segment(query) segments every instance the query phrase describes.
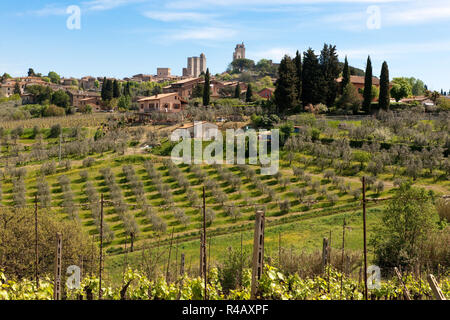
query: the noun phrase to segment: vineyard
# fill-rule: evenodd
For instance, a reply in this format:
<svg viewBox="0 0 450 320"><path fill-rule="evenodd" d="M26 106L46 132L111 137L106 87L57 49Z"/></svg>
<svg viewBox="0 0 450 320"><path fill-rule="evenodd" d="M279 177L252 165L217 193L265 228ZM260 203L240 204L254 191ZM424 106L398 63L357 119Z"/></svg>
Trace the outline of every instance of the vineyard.
<svg viewBox="0 0 450 320"><path fill-rule="evenodd" d="M104 297L110 299L125 298L119 282L129 283L125 294L127 299L202 299L202 282L198 275L199 238L203 222L202 208L204 199L209 251L209 278L208 299L250 299L249 270L243 267L239 289L223 289L225 279L216 266L230 247L248 249L251 245L256 211L264 211L267 231L265 255L277 264L269 262L260 281L259 299L362 299L362 285L356 273L362 259L356 253L362 246L361 224L362 176L366 177L369 234L380 222L382 212L397 188L405 182L426 188L437 199L447 195L450 188L448 150L448 114L438 121L418 120L411 112L399 116L342 121L303 115L292 118L290 123L279 126L284 147L281 153L280 170L273 176L261 175L260 165L175 165L168 156L171 144L167 139L171 128L167 126L128 127L122 119L114 119L104 116L65 120L68 126L51 123L38 127L35 122L3 125L0 133L1 145L1 171L0 198L3 210L36 210L38 217L52 211L60 220L69 220L79 225L97 248L101 228L105 253L105 271ZM320 248L323 237L333 238L332 247L341 249L342 224L344 219L353 230L348 236L346 246L349 255L355 254L353 265L345 271L336 264L327 273L311 272L302 277L295 273L286 272L287 264L281 265L281 251L290 253L291 258L304 250L310 252ZM52 281L43 278L37 291L33 282L25 280L9 280L3 275L0 299L49 299L53 296ZM68 299L84 294L86 298L98 290L99 280L95 274L97 256L90 258L89 276L84 277L82 292L66 292ZM382 287L371 292L372 299L401 299L404 293L395 279L383 281ZM405 282L415 299L431 299L432 295L427 282L409 273ZM449 296L448 266L444 266L439 278L443 293ZM183 252L186 262L186 276L177 277L180 256ZM155 247L160 251L151 266L144 267L145 254L155 255ZM172 275L159 278L164 272ZM150 151L141 147L151 145Z"/></svg>
<svg viewBox="0 0 450 320"><path fill-rule="evenodd" d="M265 300L362 300L364 296L364 285L359 281L352 280L334 269L326 270L326 276L311 278L301 278L297 275L285 275L275 267L267 265L259 283L258 299ZM202 279L185 276L180 276L176 281L168 283L163 277L156 279L150 279L138 272L128 269L124 275L124 287L102 287L104 300L204 300L204 284ZM407 287L403 287L399 280L383 281L379 289L370 290L370 300L403 300L406 289L414 300L426 300L433 299L432 290L426 281L409 276L404 280ZM37 289L33 281L24 280L19 282L9 281L0 272L0 278L4 283L0 289L0 300L53 300L53 282L48 279L43 279ZM211 300L250 300L251 269L244 269L242 273L242 286L237 289L228 290L222 286L224 282L217 268L212 268L208 275L207 298ZM99 279L94 277L85 277L81 284L81 289L68 291L65 298L71 300L85 299L89 300L96 299L96 294L99 290ZM439 284L445 296L450 299L450 282L448 278L444 278Z"/></svg>

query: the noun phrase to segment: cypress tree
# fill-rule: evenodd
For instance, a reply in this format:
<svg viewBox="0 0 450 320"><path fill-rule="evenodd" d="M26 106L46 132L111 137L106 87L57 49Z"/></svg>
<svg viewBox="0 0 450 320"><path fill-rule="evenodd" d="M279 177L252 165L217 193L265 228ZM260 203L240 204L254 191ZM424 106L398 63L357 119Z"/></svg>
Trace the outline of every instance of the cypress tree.
<svg viewBox="0 0 450 320"><path fill-rule="evenodd" d="M124 88L124 95L127 96L131 96L130 84L131 83L127 82Z"/></svg>
<svg viewBox="0 0 450 320"><path fill-rule="evenodd" d="M15 84L13 93L15 94L19 94L19 95L21 94L21 90L18 82L15 83Z"/></svg>
<svg viewBox="0 0 450 320"><path fill-rule="evenodd" d="M102 100L105 101L107 100L106 91L106 87L107 81L105 76L102 83L101 94Z"/></svg>
<svg viewBox="0 0 450 320"><path fill-rule="evenodd" d="M113 98L119 98L120 96L120 89L118 81L115 79L113 83Z"/></svg>
<svg viewBox="0 0 450 320"><path fill-rule="evenodd" d="M342 93L344 89L350 82L350 73L348 61L348 60L346 55L345 59L343 71L343 77L341 85L341 91Z"/></svg>
<svg viewBox="0 0 450 320"><path fill-rule="evenodd" d="M367 62L365 74L364 91L363 98L364 98L363 103L363 110L370 113L371 112L372 92L372 66L370 56L369 56L367 60Z"/></svg>
<svg viewBox="0 0 450 320"><path fill-rule="evenodd" d="M105 91L105 99L103 100L110 101L113 97L113 84L112 80L106 80Z"/></svg>
<svg viewBox="0 0 450 320"><path fill-rule="evenodd" d="M253 95L251 83L249 83L247 88L246 97L246 102L249 103L247 102L252 102Z"/></svg>
<svg viewBox="0 0 450 320"><path fill-rule="evenodd" d="M296 70L296 85L298 100L298 104L301 105L302 93L302 60L301 55L297 49L296 56L294 59L295 66Z"/></svg>
<svg viewBox="0 0 450 320"><path fill-rule="evenodd" d="M282 60L281 60L278 71L279 77L276 83L276 88L274 93L277 110L278 113L285 113L293 108L297 105L298 99L296 84L296 73L295 66L292 59L288 56L286 54Z"/></svg>
<svg viewBox="0 0 450 320"><path fill-rule="evenodd" d="M380 78L380 82L379 103L379 109L388 110L389 110L390 103L389 82L389 71L387 62L385 61L382 66Z"/></svg>
<svg viewBox="0 0 450 320"><path fill-rule="evenodd" d="M236 87L235 89L234 98L240 99L241 91L240 87L240 83L238 82Z"/></svg>
<svg viewBox="0 0 450 320"><path fill-rule="evenodd" d="M204 106L208 106L210 103L210 78L209 67L206 72L205 78L205 82L203 90L203 104Z"/></svg>
<svg viewBox="0 0 450 320"><path fill-rule="evenodd" d="M303 55L302 83L302 101L304 106L310 104L314 105L321 102L323 98L323 89L322 87L324 82L323 79L321 67L317 56L310 47Z"/></svg>
<svg viewBox="0 0 450 320"><path fill-rule="evenodd" d="M338 92L338 86L336 80L339 77L340 69L338 57L336 50L336 46L324 44L319 60L322 71L323 84L321 84L319 88L322 90L322 98L321 102L325 103L328 106L332 106L335 102Z"/></svg>

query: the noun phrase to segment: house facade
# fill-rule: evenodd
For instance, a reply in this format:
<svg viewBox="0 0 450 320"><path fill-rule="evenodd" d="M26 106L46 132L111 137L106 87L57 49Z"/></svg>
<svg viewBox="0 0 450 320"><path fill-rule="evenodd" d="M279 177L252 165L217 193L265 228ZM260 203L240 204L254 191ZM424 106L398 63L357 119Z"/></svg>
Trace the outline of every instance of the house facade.
<svg viewBox="0 0 450 320"><path fill-rule="evenodd" d="M187 79L181 80L173 83L170 85L163 88L163 93L177 93L179 97L186 100L191 98L194 87L196 86L204 80L201 78L189 78Z"/></svg>
<svg viewBox="0 0 450 320"><path fill-rule="evenodd" d="M168 112L172 113L179 112L183 110L183 106L182 105L184 102L177 93L167 93L163 94L157 94L157 95L140 99L137 102L139 106L139 113L148 113L157 111L162 112Z"/></svg>

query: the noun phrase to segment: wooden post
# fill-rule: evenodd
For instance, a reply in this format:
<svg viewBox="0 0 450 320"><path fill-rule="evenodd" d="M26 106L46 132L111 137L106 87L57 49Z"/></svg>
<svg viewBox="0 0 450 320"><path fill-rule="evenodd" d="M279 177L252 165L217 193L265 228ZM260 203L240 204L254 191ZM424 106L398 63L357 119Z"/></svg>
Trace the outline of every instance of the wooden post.
<svg viewBox="0 0 450 320"><path fill-rule="evenodd" d="M397 267L394 267L394 270L398 279L399 279L400 283L402 286L404 290L404 295L407 301L408 300L412 300L410 295L409 291L406 286L402 279L402 276L400 272Z"/></svg>
<svg viewBox="0 0 450 320"><path fill-rule="evenodd" d="M206 203L205 188L203 185L203 234L202 241L203 239L202 246L202 256L203 260L202 265L203 269L202 271L204 278L204 299L207 300L207 266L206 245L206 241L207 237L206 230Z"/></svg>
<svg viewBox="0 0 450 320"><path fill-rule="evenodd" d="M61 280L62 258L62 234L58 232L56 235L57 239L56 244L56 248L55 269L54 290L54 300L61 300Z"/></svg>
<svg viewBox="0 0 450 320"><path fill-rule="evenodd" d="M346 220L344 216L343 225L342 244L342 248L341 265L341 270L340 289L340 299L342 299L343 280L343 275L345 271L344 253L345 249L345 236Z"/></svg>
<svg viewBox="0 0 450 320"><path fill-rule="evenodd" d="M182 276L184 275L185 263L185 254L183 253L181 254L180 267L180 275Z"/></svg>
<svg viewBox="0 0 450 320"><path fill-rule="evenodd" d="M102 280L103 260L103 222L104 216L103 212L104 200L103 192L101 195L100 225L100 243L99 264L99 292L98 296L100 301L102 298Z"/></svg>
<svg viewBox="0 0 450 320"><path fill-rule="evenodd" d="M429 283L434 295L437 300L446 300L446 298L440 288L435 278L432 274L427 275L427 279Z"/></svg>
<svg viewBox="0 0 450 320"><path fill-rule="evenodd" d="M329 243L328 238L323 238L323 242L322 257L322 269L324 273L326 268L326 267L328 263L328 253Z"/></svg>
<svg viewBox="0 0 450 320"><path fill-rule="evenodd" d="M365 178L363 175L362 180L362 192L363 198L362 202L363 208L363 239L364 253L363 251L364 257L364 268L363 272L365 289L364 290L364 296L366 301L368 298L367 274L367 251L366 230L366 197Z"/></svg>
<svg viewBox="0 0 450 320"><path fill-rule="evenodd" d="M240 251L240 269L239 280L239 284L240 288L242 286L243 272L243 234L241 230L241 234Z"/></svg>
<svg viewBox="0 0 450 320"><path fill-rule="evenodd" d="M253 252L252 273L251 294L251 298L253 301L256 297L256 293L258 288L258 281L261 277L263 271L264 255L264 235L265 219L263 211L257 211L255 215L255 222L254 241Z"/></svg>
<svg viewBox="0 0 450 320"><path fill-rule="evenodd" d="M170 265L171 253L173 237L174 233L174 229L173 227L172 232L171 239L169 248L168 259L166 271L166 282L169 282L169 278L170 270L169 271Z"/></svg>
<svg viewBox="0 0 450 320"><path fill-rule="evenodd" d="M38 258L38 212L37 201L38 203L37 197L37 193L35 196L35 241L35 278L36 288L39 288L38 268L39 259Z"/></svg>
<svg viewBox="0 0 450 320"><path fill-rule="evenodd" d="M278 237L278 266L281 267L281 232L279 232Z"/></svg>

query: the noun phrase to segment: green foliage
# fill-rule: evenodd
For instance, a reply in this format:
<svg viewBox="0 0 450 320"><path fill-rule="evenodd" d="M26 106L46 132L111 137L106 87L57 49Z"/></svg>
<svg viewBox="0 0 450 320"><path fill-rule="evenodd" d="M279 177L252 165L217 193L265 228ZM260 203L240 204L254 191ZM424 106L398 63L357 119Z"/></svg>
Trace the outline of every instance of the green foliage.
<svg viewBox="0 0 450 320"><path fill-rule="evenodd" d="M205 81L203 91L203 105L205 106L209 106L210 102L211 89L210 86L210 78L209 67L206 72L205 79Z"/></svg>
<svg viewBox="0 0 450 320"><path fill-rule="evenodd" d="M367 60L365 76L364 90L363 93L363 104L362 106L364 111L369 112L371 111L371 104L373 100L372 87L373 89L372 80L372 65L370 57L370 55Z"/></svg>
<svg viewBox="0 0 450 320"><path fill-rule="evenodd" d="M52 103L59 107L66 108L70 105L70 98L68 94L64 91L62 90L58 90L52 94Z"/></svg>
<svg viewBox="0 0 450 320"><path fill-rule="evenodd" d="M246 94L246 102L248 103L253 101L253 94L252 87L251 83L249 84L248 85L248 86Z"/></svg>
<svg viewBox="0 0 450 320"><path fill-rule="evenodd" d="M436 229L435 223L437 216L432 200L432 196L424 189L411 187L409 184L403 184L396 193L385 210L382 220L382 225L377 229L374 237L371 241L374 249L377 265L381 267L390 267L401 266L405 267L417 264L422 246Z"/></svg>
<svg viewBox="0 0 450 320"><path fill-rule="evenodd" d="M34 270L33 266L35 258L34 251L34 246L30 246L30 239L34 239L34 215L31 209L16 209L0 208L0 220L4 222L0 224L0 233L2 236L0 250L0 261L6 275L13 279L16 278L30 278L34 274ZM81 230L81 226L74 222L66 220L62 221L51 210L46 210L45 214L39 215L38 223L39 257L39 268L40 274L50 274L54 272L54 253L56 232L61 232L63 236L63 245L62 268L64 270L75 261L79 261L79 256L89 257L96 253L95 248L91 245L89 237ZM92 261L86 261L84 267L88 270L93 271Z"/></svg>
<svg viewBox="0 0 450 320"><path fill-rule="evenodd" d="M241 59L237 59L233 61L230 65L232 69L232 73L241 73L241 72L253 69L255 65L254 61L249 59L243 59L245 58Z"/></svg>
<svg viewBox="0 0 450 320"><path fill-rule="evenodd" d="M295 66L291 58L287 55L281 60L278 72L279 77L276 83L276 88L274 93L277 110L279 114L284 114L288 112L298 105L298 95L296 85L296 71Z"/></svg>
<svg viewBox="0 0 450 320"><path fill-rule="evenodd" d="M356 88L353 84L349 83L344 89L342 96L339 98L336 104L338 108L344 110L348 111L352 111L356 115L360 109L361 105L362 99L358 92Z"/></svg>
<svg viewBox="0 0 450 320"><path fill-rule="evenodd" d="M55 72L51 71L48 73L48 77L52 83L59 84L60 82L60 76Z"/></svg>
<svg viewBox="0 0 450 320"><path fill-rule="evenodd" d="M63 116L65 115L65 111L63 108L53 105L49 105L51 106L46 107L43 113L44 118L45 117Z"/></svg>
<svg viewBox="0 0 450 320"><path fill-rule="evenodd" d="M380 78L380 83L379 104L379 109L384 110L389 110L390 104L389 75L389 71L388 67L387 62L383 62Z"/></svg>
<svg viewBox="0 0 450 320"><path fill-rule="evenodd" d="M407 79L403 78L393 78L392 83L393 81L393 85L390 92L391 96L398 102L400 100L404 98L406 98L412 95L412 88L410 83Z"/></svg>
<svg viewBox="0 0 450 320"><path fill-rule="evenodd" d="M324 101L323 91L324 85L325 87L324 79L321 67L319 60L313 49L309 48L303 55L302 84L302 101L304 106L310 104L314 105Z"/></svg>

